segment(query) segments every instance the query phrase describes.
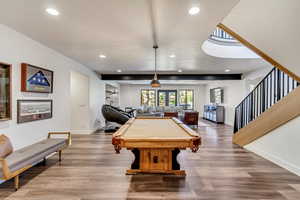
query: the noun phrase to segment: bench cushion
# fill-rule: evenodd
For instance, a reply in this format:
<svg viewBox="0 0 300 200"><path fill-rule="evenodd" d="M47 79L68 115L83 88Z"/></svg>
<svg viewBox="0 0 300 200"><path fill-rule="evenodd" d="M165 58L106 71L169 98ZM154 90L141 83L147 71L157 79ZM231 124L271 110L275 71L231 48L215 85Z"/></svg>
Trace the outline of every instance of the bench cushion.
<svg viewBox="0 0 300 200"><path fill-rule="evenodd" d="M11 171L12 172L22 168L36 163L40 161L47 156L61 149L67 144L67 140L65 139L47 139L40 142L31 145L16 151L6 157L6 159L8 166ZM0 174L1 178L2 176L2 169L0 168L1 169Z"/></svg>

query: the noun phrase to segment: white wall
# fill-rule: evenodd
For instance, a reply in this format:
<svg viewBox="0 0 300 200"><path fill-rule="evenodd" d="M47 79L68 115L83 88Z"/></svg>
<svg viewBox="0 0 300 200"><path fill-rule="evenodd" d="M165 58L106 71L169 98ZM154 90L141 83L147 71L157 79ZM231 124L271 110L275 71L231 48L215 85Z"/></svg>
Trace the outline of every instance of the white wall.
<svg viewBox="0 0 300 200"><path fill-rule="evenodd" d="M300 0L250 0L241 0L223 21L224 24L233 30L262 51L293 72L300 76L299 58L300 42L300 38L298 37L300 34L299 18Z"/></svg>
<svg viewBox="0 0 300 200"><path fill-rule="evenodd" d="M266 65L266 67L250 72L243 75L243 79L245 79L246 83L245 81L247 93L250 93L259 83L273 68L273 66L269 65L271 66Z"/></svg>
<svg viewBox="0 0 300 200"><path fill-rule="evenodd" d="M278 128L270 133L249 144L245 146L245 148L283 167L300 176L300 146L299 148L300 140L300 136L299 132L300 128L300 117L295 119Z"/></svg>
<svg viewBox="0 0 300 200"><path fill-rule="evenodd" d="M124 108L128 106L136 107L140 107L141 105L141 89L147 89L152 88L148 85L121 85L120 88L120 104L121 108ZM205 99L204 94L205 96L205 86L203 85L164 85L164 83L160 89L171 89L169 90L176 89L192 89L194 90L194 94L195 110L197 110L200 114L200 116L202 116L204 103Z"/></svg>
<svg viewBox="0 0 300 200"><path fill-rule="evenodd" d="M12 64L12 120L4 122L0 122L0 132L7 135L12 141L14 148L18 149L46 138L47 132L55 130L70 130L70 111L71 107L70 102L70 76L71 70L77 71L89 77L90 81L90 107L89 109L91 114L90 129L94 129L95 122L100 116L99 114L101 106L104 102L104 88L103 84L93 72L84 66L37 42L5 26L0 25L0 62ZM20 62L26 62L34 65L43 67L54 71L54 93L52 94L24 93L20 92ZM16 99L53 99L53 118L51 119L21 124L16 123Z"/></svg>
<svg viewBox="0 0 300 200"><path fill-rule="evenodd" d="M215 88L220 87L224 88L224 103L222 104L225 108L225 124L231 125L232 126L234 125L235 107L246 97L247 93L245 82L244 80L233 80L231 81L214 81L208 84L207 84L205 92L206 93L205 98L205 104L210 104L210 96L209 94L211 89Z"/></svg>

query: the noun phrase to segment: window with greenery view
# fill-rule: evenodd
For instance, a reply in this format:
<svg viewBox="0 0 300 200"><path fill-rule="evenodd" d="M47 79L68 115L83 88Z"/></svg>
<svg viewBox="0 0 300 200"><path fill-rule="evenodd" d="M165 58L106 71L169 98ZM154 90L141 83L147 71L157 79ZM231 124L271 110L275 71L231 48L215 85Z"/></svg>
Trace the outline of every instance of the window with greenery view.
<svg viewBox="0 0 300 200"><path fill-rule="evenodd" d="M141 92L141 105L153 106L153 108L156 104L156 91L152 89L142 89Z"/></svg>
<svg viewBox="0 0 300 200"><path fill-rule="evenodd" d="M188 90L180 90L179 93L179 106L184 107L182 108L186 110L190 110L194 109L194 91L192 90L186 89Z"/></svg>
<svg viewBox="0 0 300 200"><path fill-rule="evenodd" d="M158 90L158 106L170 106L172 107L177 106L177 90Z"/></svg>

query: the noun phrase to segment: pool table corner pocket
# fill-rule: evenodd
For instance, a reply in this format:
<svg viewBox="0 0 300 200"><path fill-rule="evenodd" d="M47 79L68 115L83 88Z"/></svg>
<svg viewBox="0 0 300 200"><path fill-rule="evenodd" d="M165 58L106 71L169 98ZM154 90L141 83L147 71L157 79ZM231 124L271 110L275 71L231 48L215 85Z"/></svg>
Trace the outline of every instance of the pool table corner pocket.
<svg viewBox="0 0 300 200"><path fill-rule="evenodd" d="M114 146L114 148L117 154L119 154L121 149L122 149L121 146L121 138L117 137L113 137L112 139L112 143Z"/></svg>
<svg viewBox="0 0 300 200"><path fill-rule="evenodd" d="M193 144L192 145L191 149L193 153L196 153L199 149L200 144L201 146L201 137L196 137L198 138L195 137L192 141Z"/></svg>

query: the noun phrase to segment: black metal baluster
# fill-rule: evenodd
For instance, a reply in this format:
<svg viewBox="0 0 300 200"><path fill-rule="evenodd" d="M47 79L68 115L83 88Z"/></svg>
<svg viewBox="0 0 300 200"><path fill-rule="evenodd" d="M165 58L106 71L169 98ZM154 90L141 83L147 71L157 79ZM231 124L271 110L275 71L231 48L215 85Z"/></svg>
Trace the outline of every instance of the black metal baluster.
<svg viewBox="0 0 300 200"><path fill-rule="evenodd" d="M240 127L243 128L243 107L241 103L240 108Z"/></svg>
<svg viewBox="0 0 300 200"><path fill-rule="evenodd" d="M245 99L244 104L244 128L247 124L247 99Z"/></svg>
<svg viewBox="0 0 300 200"><path fill-rule="evenodd" d="M245 105L245 127L248 123L248 101L246 98Z"/></svg>
<svg viewBox="0 0 300 200"><path fill-rule="evenodd" d="M243 120L244 116L243 118L244 114L243 103L242 101L241 108L241 128L245 127L243 126L244 124L243 125Z"/></svg>
<svg viewBox="0 0 300 200"><path fill-rule="evenodd" d="M277 95L277 87L276 80L277 80L276 76L277 72L276 74L276 68L274 71L274 105L276 103Z"/></svg>
<svg viewBox="0 0 300 200"><path fill-rule="evenodd" d="M260 116L259 115L259 92L257 91L259 91L257 87L256 89L256 117Z"/></svg>
<svg viewBox="0 0 300 200"><path fill-rule="evenodd" d="M256 117L256 100L255 102L256 98L256 90L254 90L253 93L253 119L257 118Z"/></svg>
<svg viewBox="0 0 300 200"><path fill-rule="evenodd" d="M285 91L285 76L286 76L283 72L282 77L283 75L282 80L283 78L282 82L283 96L284 98L287 94Z"/></svg>
<svg viewBox="0 0 300 200"><path fill-rule="evenodd" d="M246 102L245 100L243 104L244 108L244 123L243 127L247 126L246 125L246 119L247 111Z"/></svg>
<svg viewBox="0 0 300 200"><path fill-rule="evenodd" d="M281 98L280 82L280 72L277 68L277 100L278 102Z"/></svg>
<svg viewBox="0 0 300 200"><path fill-rule="evenodd" d="M254 102L253 100L254 96L254 94L252 91L251 96L250 101L251 99L250 104L251 108L250 121L253 121L254 117L254 104L253 106Z"/></svg>
<svg viewBox="0 0 300 200"><path fill-rule="evenodd" d="M287 88L289 94L290 91L290 77L288 75L287 80Z"/></svg>
<svg viewBox="0 0 300 200"><path fill-rule="evenodd" d="M265 106L265 93L266 89L265 85L265 81L263 81L262 84L262 93L261 97L263 98L261 98L262 104L262 112L265 112L266 107Z"/></svg>
<svg viewBox="0 0 300 200"><path fill-rule="evenodd" d="M243 128L242 127L242 122L241 124L242 120L242 109L240 105L239 110L239 129Z"/></svg>
<svg viewBox="0 0 300 200"><path fill-rule="evenodd" d="M249 101L250 99L248 95L247 102L247 124L249 123L249 119L250 107L250 102Z"/></svg>
<svg viewBox="0 0 300 200"><path fill-rule="evenodd" d="M272 96L274 96L273 89L274 85L273 87L273 73L271 73L270 80L270 105L271 107L273 105L273 101Z"/></svg>
<svg viewBox="0 0 300 200"><path fill-rule="evenodd" d="M261 91L262 93L261 85L259 85L259 115L260 115L262 110L261 97Z"/></svg>
<svg viewBox="0 0 300 200"><path fill-rule="evenodd" d="M266 94L265 99L266 103L265 110L269 108L269 103L268 99L269 93L269 87L268 76L266 79Z"/></svg>
<svg viewBox="0 0 300 200"><path fill-rule="evenodd" d="M247 102L245 99L244 104L244 126L248 125L247 124Z"/></svg>
<svg viewBox="0 0 300 200"><path fill-rule="evenodd" d="M266 101L266 111L269 107L269 95L270 97L269 92L269 77L267 77L266 80L266 99L265 97Z"/></svg>
<svg viewBox="0 0 300 200"><path fill-rule="evenodd" d="M235 110L234 126L234 132L235 134L238 130L237 123L238 112L237 114L237 107Z"/></svg>

